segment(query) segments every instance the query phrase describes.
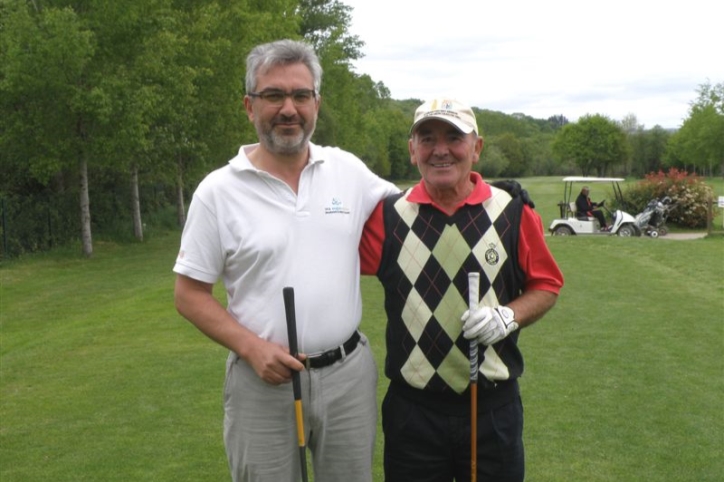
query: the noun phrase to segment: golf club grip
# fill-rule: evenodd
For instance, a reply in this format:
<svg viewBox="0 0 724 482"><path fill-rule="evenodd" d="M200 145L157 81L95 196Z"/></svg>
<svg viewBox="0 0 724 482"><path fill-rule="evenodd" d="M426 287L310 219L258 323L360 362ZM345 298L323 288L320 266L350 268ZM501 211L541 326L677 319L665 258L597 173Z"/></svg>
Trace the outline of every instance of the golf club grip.
<svg viewBox="0 0 724 482"><path fill-rule="evenodd" d="M292 287L283 287L283 296L285 308L286 320L288 337L288 341L290 353L293 357L297 358L298 354L298 349L296 325L294 290ZM301 400L301 387L299 375L298 371L293 371L292 376L294 399L297 400Z"/></svg>
<svg viewBox="0 0 724 482"><path fill-rule="evenodd" d="M294 288L290 287L283 287L283 296L285 309L288 339L289 349L292 356L297 357L298 353L296 322L295 309Z"/></svg>
<svg viewBox="0 0 724 482"><path fill-rule="evenodd" d="M468 306L471 311L477 308L479 300L479 296L480 272L468 272ZM478 373L478 345L477 340L473 339L470 343L469 353L470 357L470 379L471 383L477 383Z"/></svg>

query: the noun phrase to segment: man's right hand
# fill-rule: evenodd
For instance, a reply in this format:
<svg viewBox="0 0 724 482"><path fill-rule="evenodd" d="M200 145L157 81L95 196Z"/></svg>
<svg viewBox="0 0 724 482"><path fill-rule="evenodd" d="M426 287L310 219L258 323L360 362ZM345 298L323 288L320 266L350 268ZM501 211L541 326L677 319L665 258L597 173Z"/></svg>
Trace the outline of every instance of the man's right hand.
<svg viewBox="0 0 724 482"><path fill-rule="evenodd" d="M291 356L288 349L274 343L258 338L244 353L244 358L251 366L259 377L267 383L274 385L278 385L290 382L293 370L300 371L304 369L303 363L299 360Z"/></svg>

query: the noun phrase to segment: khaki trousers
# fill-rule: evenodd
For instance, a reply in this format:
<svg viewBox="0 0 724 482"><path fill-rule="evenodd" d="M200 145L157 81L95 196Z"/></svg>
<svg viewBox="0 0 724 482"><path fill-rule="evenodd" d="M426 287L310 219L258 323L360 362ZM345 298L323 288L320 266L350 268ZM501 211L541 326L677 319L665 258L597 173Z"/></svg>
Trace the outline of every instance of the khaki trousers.
<svg viewBox="0 0 724 482"><path fill-rule="evenodd" d="M301 371L302 401L306 444L313 463L308 469L315 482L370 482L377 421L377 405L376 400L377 368L366 338L363 334L357 348L344 359L324 368ZM292 384L273 386L262 381L248 364L232 353L228 358L224 395L225 414L224 423L224 439L233 482L298 482L301 473Z"/></svg>

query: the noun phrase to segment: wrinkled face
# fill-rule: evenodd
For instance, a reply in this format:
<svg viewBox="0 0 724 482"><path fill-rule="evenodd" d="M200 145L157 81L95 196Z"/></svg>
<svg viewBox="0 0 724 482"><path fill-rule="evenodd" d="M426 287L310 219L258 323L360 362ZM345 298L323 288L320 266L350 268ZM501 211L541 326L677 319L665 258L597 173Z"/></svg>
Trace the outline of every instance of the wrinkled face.
<svg viewBox="0 0 724 482"><path fill-rule="evenodd" d="M284 96L281 103L264 98L247 94L244 99L247 115L254 125L261 145L270 152L281 155L295 155L305 150L314 131L320 102L318 95L306 102L300 102L301 96ZM302 92L314 89L312 74L303 63L287 65L275 66L257 76L256 93L266 94L272 92L290 94L295 91Z"/></svg>
<svg viewBox="0 0 724 482"><path fill-rule="evenodd" d="M435 189L444 190L462 188L468 183L472 165L478 161L483 145L483 139L474 133L464 134L447 122L431 119L419 125L414 132L408 144L412 164L417 166L427 186Z"/></svg>

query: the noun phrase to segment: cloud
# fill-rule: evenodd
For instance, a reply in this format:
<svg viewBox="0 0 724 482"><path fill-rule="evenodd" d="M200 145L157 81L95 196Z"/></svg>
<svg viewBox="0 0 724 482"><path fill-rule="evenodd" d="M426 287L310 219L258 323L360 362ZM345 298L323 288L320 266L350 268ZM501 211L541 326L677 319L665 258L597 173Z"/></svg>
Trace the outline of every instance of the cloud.
<svg viewBox="0 0 724 482"><path fill-rule="evenodd" d="M342 0L353 7L351 33L359 36L366 44L362 51L365 57L354 63L357 71L385 84L395 99L425 98L443 94L455 96L477 107L544 118L561 114L573 121L586 114L601 114L618 121L632 113L647 129L657 124L667 128L680 127L701 84L724 82L724 62L719 61L720 53L719 17L706 0L690 0L674 9L650 0L613 0L595 5L586 2L517 0L493 3L476 0L447 0L443 3L420 0Z"/></svg>

